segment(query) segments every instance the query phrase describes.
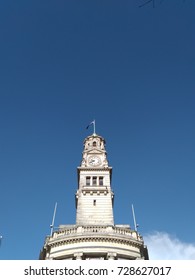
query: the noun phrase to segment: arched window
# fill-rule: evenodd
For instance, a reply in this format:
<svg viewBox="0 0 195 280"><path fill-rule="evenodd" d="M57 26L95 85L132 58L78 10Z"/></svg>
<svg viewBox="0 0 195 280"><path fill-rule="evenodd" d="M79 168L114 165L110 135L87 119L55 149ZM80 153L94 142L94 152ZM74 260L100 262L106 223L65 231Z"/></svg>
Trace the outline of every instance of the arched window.
<svg viewBox="0 0 195 280"><path fill-rule="evenodd" d="M93 147L96 147L97 144L95 140L93 143Z"/></svg>

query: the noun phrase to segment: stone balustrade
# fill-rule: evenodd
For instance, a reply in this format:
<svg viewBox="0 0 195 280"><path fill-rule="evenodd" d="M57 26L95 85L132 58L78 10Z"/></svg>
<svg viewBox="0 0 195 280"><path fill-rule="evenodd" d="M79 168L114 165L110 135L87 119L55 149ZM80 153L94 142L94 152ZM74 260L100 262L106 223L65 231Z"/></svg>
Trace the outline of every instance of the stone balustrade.
<svg viewBox="0 0 195 280"><path fill-rule="evenodd" d="M135 239L139 241L142 241L142 237L136 231L129 229L131 228L126 228L114 226L99 226L95 225L89 226L73 226L75 225L68 227L60 227L56 232L55 230L53 234L50 238L50 240L61 238L67 236L79 235L86 234L94 235L101 234L107 234L119 236L126 236Z"/></svg>

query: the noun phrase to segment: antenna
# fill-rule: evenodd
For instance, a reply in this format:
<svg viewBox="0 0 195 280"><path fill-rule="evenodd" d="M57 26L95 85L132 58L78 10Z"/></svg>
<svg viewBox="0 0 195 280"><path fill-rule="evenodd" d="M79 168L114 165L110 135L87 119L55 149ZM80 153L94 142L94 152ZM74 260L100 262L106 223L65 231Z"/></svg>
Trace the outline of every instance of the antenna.
<svg viewBox="0 0 195 280"><path fill-rule="evenodd" d="M132 205L132 212L133 216L134 224L135 231L137 231L138 223L137 225L135 215L133 203Z"/></svg>
<svg viewBox="0 0 195 280"><path fill-rule="evenodd" d="M55 204L53 216L52 223L50 226L51 229L50 236L52 236L53 232L55 219L57 206L57 201Z"/></svg>

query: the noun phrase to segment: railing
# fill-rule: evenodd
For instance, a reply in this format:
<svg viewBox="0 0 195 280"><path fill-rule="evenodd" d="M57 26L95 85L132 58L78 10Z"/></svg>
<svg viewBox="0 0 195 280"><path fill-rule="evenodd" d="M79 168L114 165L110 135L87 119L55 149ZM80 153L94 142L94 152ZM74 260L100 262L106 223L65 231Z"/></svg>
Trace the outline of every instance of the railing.
<svg viewBox="0 0 195 280"><path fill-rule="evenodd" d="M73 225L73 226L66 228L65 226L63 229L63 227L56 231L54 231L53 235L49 238L59 238L72 235L77 235L88 234L92 235L99 234L108 234L120 236L123 235L123 236L127 236L134 239L142 241L142 237L136 231L132 230L129 228L125 228L114 226L89 226L79 226Z"/></svg>

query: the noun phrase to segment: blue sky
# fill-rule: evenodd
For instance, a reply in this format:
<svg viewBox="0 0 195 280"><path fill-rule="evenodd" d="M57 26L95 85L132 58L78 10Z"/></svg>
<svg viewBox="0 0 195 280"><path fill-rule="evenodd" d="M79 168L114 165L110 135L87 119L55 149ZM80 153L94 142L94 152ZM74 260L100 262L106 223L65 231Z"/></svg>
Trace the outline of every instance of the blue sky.
<svg viewBox="0 0 195 280"><path fill-rule="evenodd" d="M131 206L133 202L140 233L146 238L153 258L184 258L184 254L168 255L160 250L166 247L168 253L178 246L178 251L186 252L185 257L195 259L195 229L194 220L195 208L194 199L195 172L195 127L195 51L195 2L190 0L157 1L155 10L150 3L139 9L143 1L139 0L121 1L37 0L21 1L6 0L0 2L0 188L0 235L4 236L0 249L0 259L37 259L45 237L49 233L55 201L58 202L56 224L75 224L75 192L77 188L77 167L80 163L83 149L83 139L93 132L84 128L95 118L97 133L103 136L107 142L108 161L113 168L113 179L112 184L115 194L114 214L116 224L133 224Z"/></svg>

